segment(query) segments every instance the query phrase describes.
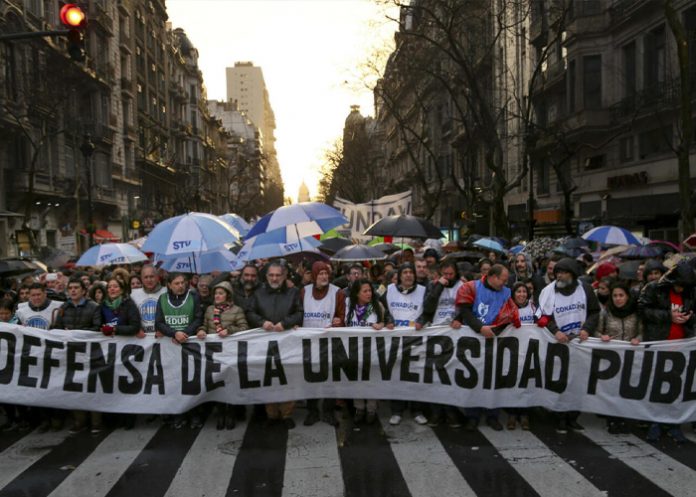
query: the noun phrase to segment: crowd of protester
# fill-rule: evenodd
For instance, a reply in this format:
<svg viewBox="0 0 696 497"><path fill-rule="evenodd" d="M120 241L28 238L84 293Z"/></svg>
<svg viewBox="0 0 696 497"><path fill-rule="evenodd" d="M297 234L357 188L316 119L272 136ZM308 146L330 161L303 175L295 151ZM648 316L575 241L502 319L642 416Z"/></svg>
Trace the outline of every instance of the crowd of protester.
<svg viewBox="0 0 696 497"><path fill-rule="evenodd" d="M406 248L396 257L377 263L330 264L322 261L289 264L282 260L258 260L236 272L201 275L167 273L150 264L101 269L68 270L4 281L0 296L0 322L15 323L42 329L90 330L106 335L145 337L149 333L181 343L215 334L223 338L250 328L279 332L301 327L370 327L379 333L402 327L419 329L446 324L456 330L465 325L488 340L512 325L535 324L561 343L595 337L604 342L619 340L632 343L690 338L696 334L696 274L693 261L680 263L668 270L658 258L642 262L631 279L620 278L617 266L607 262L587 274L593 258L585 256L575 259L554 254L532 261L523 253L508 257L492 252L475 263L440 260L440 253L430 248L417 255ZM134 427L136 416L5 405L5 430L37 428L41 431L61 429L70 418L72 431L101 432L106 421L120 423L127 429ZM391 400L389 424L399 425L408 410L415 423L474 430L482 419L494 430L502 430L501 409L468 408ZM307 403L306 426L322 421L336 424L336 411L350 408L354 424L377 422L377 401L373 399L298 399ZM294 401L256 406L252 414L293 429ZM218 429L232 429L246 414L246 406L219 404L215 406ZM162 417L176 428L200 427L210 406L200 406L183 415ZM680 426L644 423L649 441L657 441L665 432L679 443L686 442ZM530 430L530 409L506 409L508 430ZM554 413L557 432L584 429L578 422L578 412ZM624 433L640 424L629 419L606 417L609 433Z"/></svg>

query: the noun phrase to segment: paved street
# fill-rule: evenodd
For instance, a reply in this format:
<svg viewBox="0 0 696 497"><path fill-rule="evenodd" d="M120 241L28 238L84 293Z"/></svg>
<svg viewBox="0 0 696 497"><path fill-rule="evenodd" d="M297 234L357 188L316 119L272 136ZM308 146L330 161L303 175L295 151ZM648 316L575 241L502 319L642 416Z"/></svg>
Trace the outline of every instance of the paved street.
<svg viewBox="0 0 696 497"><path fill-rule="evenodd" d="M295 416L298 427L290 431L258 421L240 424L232 431L216 431L213 418L200 430L177 430L141 420L132 432L119 429L94 436L85 432L71 437L66 430L55 433L4 433L0 441L0 496L130 497L135 496L301 496L305 497L360 496L568 496L696 496L696 436L685 426L690 442L682 447L667 439L657 446L646 443L641 429L630 435L608 435L603 421L590 414L579 418L586 430L563 435L555 433L552 424L540 413L532 417L532 431L496 432L482 425L476 432L419 426L407 418L399 427L374 425L356 430L344 419L337 430L323 423L308 428L301 425L305 410L297 409ZM381 419L389 417L383 405Z"/></svg>

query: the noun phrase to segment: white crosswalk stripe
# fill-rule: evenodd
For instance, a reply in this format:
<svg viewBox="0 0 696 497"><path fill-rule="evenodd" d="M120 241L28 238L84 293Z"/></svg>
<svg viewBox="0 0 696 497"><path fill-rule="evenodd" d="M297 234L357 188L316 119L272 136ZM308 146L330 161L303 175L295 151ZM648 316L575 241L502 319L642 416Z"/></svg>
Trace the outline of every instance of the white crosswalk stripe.
<svg viewBox="0 0 696 497"><path fill-rule="evenodd" d="M609 434L603 426L601 420L592 415L582 415L579 423L586 427L582 434L615 457L619 459L644 477L671 494L683 497L696 497L696 472L665 454L655 447L633 435L623 435L619 436Z"/></svg>
<svg viewBox="0 0 696 497"><path fill-rule="evenodd" d="M488 427L478 428L498 451L510 464L535 490L541 497L556 497L560 495L567 497L587 497L592 496L603 497L607 494L598 489L530 432L521 431L509 432L497 432Z"/></svg>
<svg viewBox="0 0 696 497"><path fill-rule="evenodd" d="M126 431L119 429L115 430L106 437L86 460L81 464L51 493L49 497L98 497L106 495L144 448L157 431L159 426L147 425L137 427L132 430Z"/></svg>
<svg viewBox="0 0 696 497"><path fill-rule="evenodd" d="M392 478L401 478L413 497L476 496L481 483L467 481L451 458L449 442L441 438L446 432L417 425L407 415L400 426L388 426L389 413L387 401L379 409L391 453L400 471L392 472ZM533 433L520 431L496 431L481 425L480 432L501 457L491 458L489 469L502 478L513 475L529 485L528 489L543 497L562 495L566 497L605 496L606 492L592 484L592 475L565 459ZM305 410L295 413L296 428L288 432L282 490L282 497L338 497L346 494L346 486L336 430L322 421L310 427L302 426ZM167 497L224 497L229 494L236 461L244 455L242 448L248 424L242 422L233 430L215 430L216 419L211 416L184 456L177 460L178 470L160 491ZM600 447L610 455L610 459L635 471L635 479L648 481L672 495L696 497L696 471L633 435L612 435L607 432L603 421L592 415L583 415L579 421L587 428L575 437L581 461L582 445ZM130 431L114 430L50 493L48 497L103 497L111 493L114 487L145 449L156 451L152 443L160 428L160 424L140 425ZM46 464L40 460L68 438L67 431L55 433L30 433L0 453L0 492L35 464ZM685 425L685 433L691 440L696 438ZM690 443L684 450L695 451ZM348 431L354 428L345 420ZM25 494L33 495L29 487ZM364 455L369 458L369 448Z"/></svg>
<svg viewBox="0 0 696 497"><path fill-rule="evenodd" d="M302 423L306 410L295 410L294 419L297 426L288 432L288 438L283 489L283 497L339 497L344 495L343 485L336 483L342 481L342 474L335 429L327 423L319 422L312 426L306 427Z"/></svg>
<svg viewBox="0 0 696 497"><path fill-rule="evenodd" d="M210 416L208 420L185 457L165 496L170 497L209 497L224 496L231 477L236 459L243 440L246 423L241 423L232 430L217 430L215 416Z"/></svg>
<svg viewBox="0 0 696 497"><path fill-rule="evenodd" d="M411 494L415 497L440 497L445 496L472 497L476 494L461 474L452 463L440 441L430 427L418 425L406 416L401 424L396 426L389 425L387 421L390 416L387 402L381 402L379 410L386 435L391 441L391 449L398 463Z"/></svg>
<svg viewBox="0 0 696 497"><path fill-rule="evenodd" d="M57 432L49 432L41 434L35 431L19 440L0 454L0 490L6 486L13 480L32 465L46 455L56 446L61 443L67 438L68 434L67 430Z"/></svg>

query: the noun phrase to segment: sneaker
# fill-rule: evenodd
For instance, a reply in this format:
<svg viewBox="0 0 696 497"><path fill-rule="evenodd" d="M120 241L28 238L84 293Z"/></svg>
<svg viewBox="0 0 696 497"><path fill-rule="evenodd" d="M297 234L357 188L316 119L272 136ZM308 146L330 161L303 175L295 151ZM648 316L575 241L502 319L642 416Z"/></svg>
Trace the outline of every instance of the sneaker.
<svg viewBox="0 0 696 497"><path fill-rule="evenodd" d="M515 430L517 426L517 421L515 417L511 416L508 419L507 424L506 426L508 430Z"/></svg>
<svg viewBox="0 0 696 497"><path fill-rule="evenodd" d="M581 425L575 420L569 420L571 421L567 421L567 426L572 429L575 430L580 431L584 430L584 427Z"/></svg>
<svg viewBox="0 0 696 497"><path fill-rule="evenodd" d="M492 418L487 418L486 424L492 429L496 431L502 431L503 427L497 418L491 417Z"/></svg>
<svg viewBox="0 0 696 497"><path fill-rule="evenodd" d="M528 416L522 416L520 420L520 425L523 431L528 431L530 430L530 424Z"/></svg>
<svg viewBox="0 0 696 497"><path fill-rule="evenodd" d="M90 432L92 435L96 435L100 434L103 430L104 429L100 426L95 426L91 428Z"/></svg>
<svg viewBox="0 0 696 497"><path fill-rule="evenodd" d="M397 414L395 414L390 417L389 422L390 425L398 425L400 424L402 420L402 416Z"/></svg>
<svg viewBox="0 0 696 497"><path fill-rule="evenodd" d="M443 418L442 414L438 414L436 415L431 415L428 419L428 423L427 421L428 426L432 427L436 427L443 423Z"/></svg>
<svg viewBox="0 0 696 497"><path fill-rule="evenodd" d="M661 429L659 425L657 424L653 424L649 427L646 439L649 442L655 443L659 441L661 434Z"/></svg>
<svg viewBox="0 0 696 497"><path fill-rule="evenodd" d="M448 413L446 417L447 417L447 424L449 428L456 429L461 428L462 425L458 415L455 413Z"/></svg>
<svg viewBox="0 0 696 497"><path fill-rule="evenodd" d="M320 419L318 411L313 410L309 410L303 422L304 427L305 426L311 426L317 423Z"/></svg>
<svg viewBox="0 0 696 497"><path fill-rule="evenodd" d="M565 419L560 419L558 422L556 429L556 432L560 434L565 434L568 432L568 428L567 423Z"/></svg>
<svg viewBox="0 0 696 497"><path fill-rule="evenodd" d="M681 428L677 426L675 426L668 430L667 434L678 444L682 444L687 443L687 439L686 438L681 430Z"/></svg>
<svg viewBox="0 0 696 497"><path fill-rule="evenodd" d="M187 424L185 419L183 417L179 419L176 419L173 424L173 428L177 430L184 428L186 425Z"/></svg>
<svg viewBox="0 0 696 497"><path fill-rule="evenodd" d="M78 424L74 424L69 430L69 435L74 435L79 433L85 430L85 425Z"/></svg>
<svg viewBox="0 0 696 497"><path fill-rule="evenodd" d="M416 423L420 425L424 425L428 423L428 419L422 414L419 413L413 418Z"/></svg>
<svg viewBox="0 0 696 497"><path fill-rule="evenodd" d="M478 426L478 420L474 418L468 418L464 426L464 429L471 432L476 430Z"/></svg>
<svg viewBox="0 0 696 497"><path fill-rule="evenodd" d="M368 412L366 418L366 424L371 425L372 425L376 422L377 416L378 415L374 412Z"/></svg>
<svg viewBox="0 0 696 497"><path fill-rule="evenodd" d="M295 428L296 425L293 419L291 418L284 418L283 421L284 426L289 430Z"/></svg>
<svg viewBox="0 0 696 497"><path fill-rule="evenodd" d="M198 416L193 416L190 423L190 428L193 429L198 429L202 428L203 424L202 419Z"/></svg>

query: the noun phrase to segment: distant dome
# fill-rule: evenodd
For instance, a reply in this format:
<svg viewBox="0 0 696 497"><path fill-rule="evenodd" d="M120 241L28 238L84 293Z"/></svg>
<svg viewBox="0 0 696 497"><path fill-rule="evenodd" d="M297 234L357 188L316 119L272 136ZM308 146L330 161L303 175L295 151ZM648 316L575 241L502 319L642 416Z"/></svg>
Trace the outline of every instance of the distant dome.
<svg viewBox="0 0 696 497"><path fill-rule="evenodd" d="M359 105L351 105L351 111L345 121L345 127L349 127L360 126L363 124L364 118L361 114Z"/></svg>
<svg viewBox="0 0 696 497"><path fill-rule="evenodd" d="M177 38L179 42L179 46L181 53L185 56L189 56L194 48L193 45L182 28L177 28L174 30L174 34Z"/></svg>

